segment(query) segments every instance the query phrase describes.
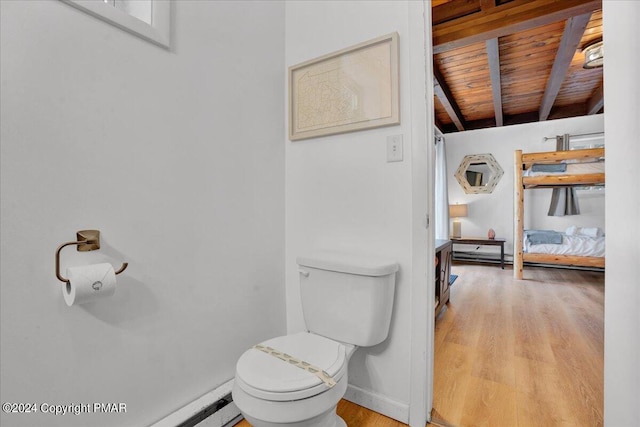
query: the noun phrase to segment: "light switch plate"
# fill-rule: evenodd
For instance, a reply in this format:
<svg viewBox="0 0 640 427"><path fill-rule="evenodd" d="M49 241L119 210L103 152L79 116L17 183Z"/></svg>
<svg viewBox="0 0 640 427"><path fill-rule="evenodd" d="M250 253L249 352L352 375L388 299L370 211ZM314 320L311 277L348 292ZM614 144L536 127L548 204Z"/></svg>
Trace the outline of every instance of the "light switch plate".
<svg viewBox="0 0 640 427"><path fill-rule="evenodd" d="M403 141L401 133L400 135L393 135L387 137L387 162L398 162L403 161Z"/></svg>

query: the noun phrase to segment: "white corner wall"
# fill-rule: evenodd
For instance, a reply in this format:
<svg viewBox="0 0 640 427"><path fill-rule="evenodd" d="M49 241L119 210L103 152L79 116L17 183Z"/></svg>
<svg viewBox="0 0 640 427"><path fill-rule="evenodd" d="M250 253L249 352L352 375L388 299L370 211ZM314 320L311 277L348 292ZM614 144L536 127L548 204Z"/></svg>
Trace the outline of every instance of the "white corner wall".
<svg viewBox="0 0 640 427"><path fill-rule="evenodd" d="M410 14L417 11L406 1L348 1L334 2L286 2L286 65L291 66L391 32L399 32L401 125L286 143L286 249L287 325L289 332L306 330L300 303L297 256L316 249L331 249L390 257L399 262L391 327L388 339L375 347L358 349L350 361L348 399L406 423L409 419L411 372L411 305L412 287L427 286L424 279L412 278L412 246L414 238L421 239L426 250L426 232L422 227L422 234L414 234L412 162L420 144L425 144L424 132L418 138L419 121L426 130L427 116L412 120L411 57L419 64L423 84L415 89L424 113L425 96L424 33L420 32L411 39ZM404 162L391 163L386 162L386 136L400 134L404 137ZM426 373L426 336L424 336L423 365ZM425 24L416 22L415 28ZM427 189L424 183L424 200Z"/></svg>
<svg viewBox="0 0 640 427"><path fill-rule="evenodd" d="M543 138L568 133L573 135L600 132L604 132L604 114L564 119L446 134L445 136L449 198L451 204L468 203L468 217L460 219L463 236L485 237L489 228L494 228L497 237L506 238L505 253L510 256L513 252L514 150L521 149L526 152L555 151L555 140L544 141ZM525 228L563 230L572 225L605 228L605 195L609 190L603 190L578 192L581 214L576 216L556 217L547 216L552 189L525 190ZM491 153L505 172L497 186L491 194L466 194L455 178L454 174L465 155ZM491 247L480 247L481 252L491 252ZM465 250L474 250L476 247L461 247ZM605 139L611 140L608 134Z"/></svg>
<svg viewBox="0 0 640 427"><path fill-rule="evenodd" d="M638 30L640 19L640 2L603 0L603 20L606 52L604 69L605 119L605 130L608 142L606 152L607 205L606 212L607 234L606 238L607 252L605 288L605 340L604 419L606 427L640 426L640 416L640 323L640 193L635 182L640 154L640 86L637 79L640 74L640 61L636 53L640 51L640 34Z"/></svg>
<svg viewBox="0 0 640 427"><path fill-rule="evenodd" d="M127 413L67 415L29 414L2 414L0 424L15 426L142 426L150 424L233 377L236 359L249 345L285 332L284 239L284 4L280 2L174 2L173 47L169 52L98 20L59 1L1 1L1 11L1 387L2 401L57 404L121 402L127 404ZM59 244L74 239L77 229L96 228L102 231L102 249L82 254L69 247L62 251L62 266L129 261L129 267L118 279L118 290L112 299L70 308L63 301L60 282L54 276L54 251Z"/></svg>

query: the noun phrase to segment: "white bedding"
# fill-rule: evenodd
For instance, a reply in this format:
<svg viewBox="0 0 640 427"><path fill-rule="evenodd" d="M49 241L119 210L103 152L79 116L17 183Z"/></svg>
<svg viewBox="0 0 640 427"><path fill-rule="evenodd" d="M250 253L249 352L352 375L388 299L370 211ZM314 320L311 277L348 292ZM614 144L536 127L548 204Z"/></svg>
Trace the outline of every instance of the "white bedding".
<svg viewBox="0 0 640 427"><path fill-rule="evenodd" d="M563 234L563 244L542 244L530 245L527 238L524 239L524 252L531 253L535 253L561 255L590 256L595 257L605 257L605 237L590 237L582 235L571 235Z"/></svg>
<svg viewBox="0 0 640 427"><path fill-rule="evenodd" d="M565 172L531 172L530 168L523 172L523 176L538 176L561 175L576 175L585 174L604 173L605 171L604 161L600 161L596 162L572 163L567 163L567 168Z"/></svg>

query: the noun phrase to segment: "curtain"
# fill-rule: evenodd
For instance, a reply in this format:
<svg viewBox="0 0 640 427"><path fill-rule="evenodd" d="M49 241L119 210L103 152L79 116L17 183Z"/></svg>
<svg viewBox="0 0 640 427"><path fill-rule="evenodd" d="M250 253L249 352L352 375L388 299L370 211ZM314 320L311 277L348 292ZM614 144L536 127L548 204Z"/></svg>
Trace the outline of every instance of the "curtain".
<svg viewBox="0 0 640 427"><path fill-rule="evenodd" d="M448 189L445 146L445 142L443 137L436 137L435 176L435 239L449 239L449 208Z"/></svg>
<svg viewBox="0 0 640 427"><path fill-rule="evenodd" d="M555 216L576 215L580 215L579 205L575 188L570 187L568 188L554 188L548 213L548 216ZM556 150L559 151L569 150L569 134L561 135L556 136Z"/></svg>

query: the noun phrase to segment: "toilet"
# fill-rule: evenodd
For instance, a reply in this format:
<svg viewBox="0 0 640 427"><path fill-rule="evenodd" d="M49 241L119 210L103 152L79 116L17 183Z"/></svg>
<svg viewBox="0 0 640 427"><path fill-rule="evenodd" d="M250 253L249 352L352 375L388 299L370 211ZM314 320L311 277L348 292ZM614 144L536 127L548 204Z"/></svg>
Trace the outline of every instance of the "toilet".
<svg viewBox="0 0 640 427"><path fill-rule="evenodd" d="M298 257L301 301L307 331L269 339L246 351L238 360L232 393L234 402L252 427L346 427L346 423L336 413L337 404L345 393L348 381L348 363L357 347L373 346L384 341L388 334L392 311L395 287L395 276L399 266L395 261L374 257L331 252L321 252L308 256Z"/></svg>

